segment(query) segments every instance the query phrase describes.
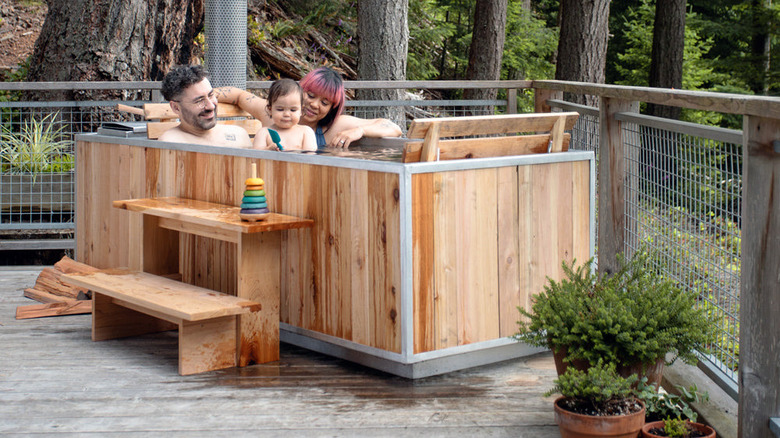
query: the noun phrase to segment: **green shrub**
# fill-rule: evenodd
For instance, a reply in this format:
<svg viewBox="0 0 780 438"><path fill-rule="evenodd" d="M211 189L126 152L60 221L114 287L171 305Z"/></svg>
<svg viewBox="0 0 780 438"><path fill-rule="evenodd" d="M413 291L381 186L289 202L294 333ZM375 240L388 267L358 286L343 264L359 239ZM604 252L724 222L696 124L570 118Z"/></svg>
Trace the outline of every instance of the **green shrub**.
<svg viewBox="0 0 780 438"><path fill-rule="evenodd" d="M695 293L685 291L663 277L659 271L651 266L649 253L641 249L630 260L620 257L620 269L611 276L594 274L592 259L581 265L563 263L564 277L561 281L549 280L543 291L533 299L532 313L521 307L517 309L529 320L518 322L519 330L514 339L536 346L548 347L554 350L567 349L567 361L582 359L593 365L601 359L623 366L639 363L650 363L664 357L669 352L674 354L670 364L678 357L691 364L697 361L696 350L709 344L713 337L712 325L706 310L697 308Z"/></svg>
<svg viewBox="0 0 780 438"><path fill-rule="evenodd" d="M596 405L601 405L614 400L622 400L633 396L632 384L638 380L636 375L625 378L617 374L615 364L601 361L586 371L581 371L571 367L555 381L555 386L545 394L547 396L557 393L570 398Z"/></svg>

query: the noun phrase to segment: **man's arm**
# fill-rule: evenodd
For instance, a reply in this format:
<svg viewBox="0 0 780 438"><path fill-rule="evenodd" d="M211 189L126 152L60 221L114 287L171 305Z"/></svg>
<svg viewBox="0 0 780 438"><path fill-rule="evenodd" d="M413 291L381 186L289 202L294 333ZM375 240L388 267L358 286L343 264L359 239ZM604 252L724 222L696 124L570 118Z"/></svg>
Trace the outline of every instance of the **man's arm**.
<svg viewBox="0 0 780 438"><path fill-rule="evenodd" d="M251 114L255 118L261 121L264 126L269 126L273 123L267 112L267 100L259 97L250 92L233 87L222 87L214 89L219 102L232 104Z"/></svg>

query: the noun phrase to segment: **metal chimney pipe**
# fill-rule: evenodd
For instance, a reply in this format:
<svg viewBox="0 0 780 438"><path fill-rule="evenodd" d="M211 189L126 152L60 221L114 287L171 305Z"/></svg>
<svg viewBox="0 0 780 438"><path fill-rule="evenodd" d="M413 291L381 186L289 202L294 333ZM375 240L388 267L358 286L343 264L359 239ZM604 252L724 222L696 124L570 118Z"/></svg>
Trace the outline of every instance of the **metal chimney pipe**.
<svg viewBox="0 0 780 438"><path fill-rule="evenodd" d="M212 85L216 87L229 86L246 89L247 29L247 0L205 0L205 39L207 47L206 52L206 68L210 72Z"/></svg>

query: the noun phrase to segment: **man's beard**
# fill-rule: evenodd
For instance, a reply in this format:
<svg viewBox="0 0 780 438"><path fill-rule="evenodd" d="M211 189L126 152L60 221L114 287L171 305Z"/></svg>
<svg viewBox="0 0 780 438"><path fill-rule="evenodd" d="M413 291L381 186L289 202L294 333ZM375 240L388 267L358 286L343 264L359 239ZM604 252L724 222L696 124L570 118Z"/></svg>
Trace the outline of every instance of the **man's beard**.
<svg viewBox="0 0 780 438"><path fill-rule="evenodd" d="M182 115L184 121L202 130L209 130L215 127L217 122L216 115L216 108L212 110L200 110L198 114L185 110ZM210 113L214 114L212 118L207 120L202 118Z"/></svg>

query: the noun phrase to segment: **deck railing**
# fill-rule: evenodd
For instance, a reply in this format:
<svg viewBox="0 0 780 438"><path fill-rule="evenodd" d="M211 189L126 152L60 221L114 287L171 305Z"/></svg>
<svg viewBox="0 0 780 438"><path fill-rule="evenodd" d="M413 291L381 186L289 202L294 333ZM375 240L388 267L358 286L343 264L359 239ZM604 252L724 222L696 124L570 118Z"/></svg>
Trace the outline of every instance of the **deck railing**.
<svg viewBox="0 0 780 438"><path fill-rule="evenodd" d="M658 252L657 263L674 280L699 294L700 302L717 320L718 339L702 357L702 368L732 396L740 399L740 424L748 437L769 433L769 417L778 416L778 403L769 397L780 385L771 367L778 358L774 348L780 325L773 317L780 311L777 274L780 264L780 99L686 91L548 81L423 82L347 81L347 89L386 88L409 90L461 90L465 88L499 88L501 98L490 101L470 101L450 99L406 100L387 102L348 100L347 113L362 117L374 117L372 107L398 106L409 117L439 117L479 113L486 107L498 112L516 113L520 94L533 90L536 111L575 110L582 114L573 131L572 147L596 151L598 163L597 188L598 205L597 258L599 269L608 272L616 267L618 253L636 251L642 244ZM51 101L47 102L0 102L0 125L16 131L29 116L59 112L58 119L69 135L96 130L102 121L124 117L113 108L118 101L89 102ZM72 198L65 198L57 212L31 209L12 211L0 197L0 230L73 228L72 186L64 185ZM744 116L744 131L730 130L642 116L638 110L640 101ZM68 90L112 89L142 97L121 103L134 105L161 100L156 82L126 82L122 83L0 83L0 90ZM562 101L563 92L599 96L599 109ZM259 91L271 85L267 82L249 82L246 88ZM0 184L0 192L16 191L13 185ZM738 372L749 370L739 388Z"/></svg>
<svg viewBox="0 0 780 438"><path fill-rule="evenodd" d="M707 309L716 321L717 341L708 347L710 353L701 355L701 367L736 400L739 345L739 301L741 218L741 190L742 132L625 112L616 114L616 118L623 123L621 133L625 150L625 242L623 250L628 255L643 247L655 253L655 262L669 277L683 288L695 291L700 298L699 305ZM574 147L599 153L599 109L548 99L549 106L557 109L580 112L581 116L572 133Z"/></svg>

